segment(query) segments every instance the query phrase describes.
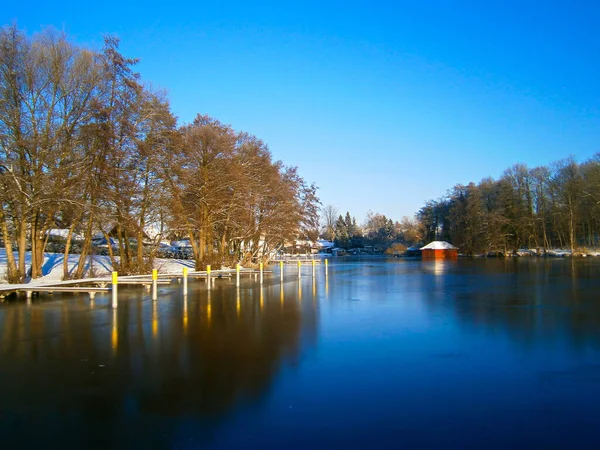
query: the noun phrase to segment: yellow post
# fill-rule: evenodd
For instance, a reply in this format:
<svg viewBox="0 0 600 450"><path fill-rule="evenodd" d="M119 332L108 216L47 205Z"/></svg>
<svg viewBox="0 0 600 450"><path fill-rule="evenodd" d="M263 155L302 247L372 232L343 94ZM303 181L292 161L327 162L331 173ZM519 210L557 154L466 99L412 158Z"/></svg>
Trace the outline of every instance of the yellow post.
<svg viewBox="0 0 600 450"><path fill-rule="evenodd" d="M208 289L211 289L211 267L212 266L208 265L206 266L207 278Z"/></svg>
<svg viewBox="0 0 600 450"><path fill-rule="evenodd" d="M157 287L158 271L157 269L153 269L152 272L152 300L157 300Z"/></svg>
<svg viewBox="0 0 600 450"><path fill-rule="evenodd" d="M112 273L112 287L111 291L112 295L112 307L115 308L117 307L117 299L118 291L117 287L118 283L118 273L114 270Z"/></svg>
<svg viewBox="0 0 600 450"><path fill-rule="evenodd" d="M312 277L315 278L315 270L316 266L316 262L313 258L312 263Z"/></svg>
<svg viewBox="0 0 600 450"><path fill-rule="evenodd" d="M189 268L185 267L183 269L183 294L184 296L188 294L188 269Z"/></svg>
<svg viewBox="0 0 600 450"><path fill-rule="evenodd" d="M301 264L302 264L300 260L299 259L297 263L298 265L298 277L300 280L301 276Z"/></svg>
<svg viewBox="0 0 600 450"><path fill-rule="evenodd" d="M282 283L283 281L284 265L283 261L281 261L279 262L280 270L280 279Z"/></svg>
<svg viewBox="0 0 600 450"><path fill-rule="evenodd" d="M328 273L328 259L325 259L325 274L327 277Z"/></svg>
<svg viewBox="0 0 600 450"><path fill-rule="evenodd" d="M240 287L240 264L236 264L236 286Z"/></svg>
<svg viewBox="0 0 600 450"><path fill-rule="evenodd" d="M260 264L259 262L260 279L260 284L263 284L263 263L261 262Z"/></svg>

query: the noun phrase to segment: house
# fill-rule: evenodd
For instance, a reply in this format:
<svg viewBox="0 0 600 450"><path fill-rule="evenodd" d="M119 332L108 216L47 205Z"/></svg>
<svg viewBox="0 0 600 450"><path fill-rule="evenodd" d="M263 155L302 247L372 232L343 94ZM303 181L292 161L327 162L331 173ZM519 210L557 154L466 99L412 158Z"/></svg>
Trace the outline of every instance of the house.
<svg viewBox="0 0 600 450"><path fill-rule="evenodd" d="M421 248L422 259L457 259L458 255L458 249L449 243L445 241L434 241Z"/></svg>

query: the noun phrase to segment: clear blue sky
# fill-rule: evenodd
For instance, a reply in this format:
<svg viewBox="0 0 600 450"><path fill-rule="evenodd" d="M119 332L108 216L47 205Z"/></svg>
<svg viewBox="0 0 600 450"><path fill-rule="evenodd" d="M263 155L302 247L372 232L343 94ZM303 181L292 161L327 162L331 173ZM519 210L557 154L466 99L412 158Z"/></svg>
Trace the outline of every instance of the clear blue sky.
<svg viewBox="0 0 600 450"><path fill-rule="evenodd" d="M268 143L275 158L299 167L302 177L319 185L323 205L332 204L342 212L349 210L361 223L369 209L398 220L405 215L411 216L429 199L439 197L455 184L500 176L503 170L518 162L533 167L572 155L582 161L600 150L600 7L591 2L516 1L490 2L462 1L416 2L201 2L98 2L92 7L83 2L11 2L0 9L0 23L16 22L30 34L49 24L65 31L79 44L100 48L103 33L117 34L122 40L121 50L126 56L142 58L138 68L144 80L169 92L172 108L182 124L191 121L197 113L206 113L240 130L253 133Z"/></svg>

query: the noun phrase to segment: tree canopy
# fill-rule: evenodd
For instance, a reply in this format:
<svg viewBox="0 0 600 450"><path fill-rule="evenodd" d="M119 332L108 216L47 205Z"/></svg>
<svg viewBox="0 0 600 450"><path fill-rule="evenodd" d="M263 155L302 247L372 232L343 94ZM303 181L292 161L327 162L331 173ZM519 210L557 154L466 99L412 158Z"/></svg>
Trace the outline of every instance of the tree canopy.
<svg viewBox="0 0 600 450"><path fill-rule="evenodd" d="M121 55L117 37L106 37L100 52L73 44L64 33L49 29L29 37L15 26L0 28L0 228L7 255L9 282L20 282L27 276L25 252L32 251L30 275L34 278L42 275L43 254L47 246L50 228L69 229L65 252L64 276L82 277L85 264L80 263L76 274L68 274L66 262L73 234L85 236L79 250L81 263L92 250L92 235L102 233L107 240L116 239L117 245L108 247L113 266L123 273L141 273L150 268L156 247L143 248L148 239L147 228L156 230L154 244L165 238L189 239L198 267L206 263L219 264L262 257L288 240L309 234L318 227L318 200L316 186L306 183L295 168L274 160L266 144L251 134L235 130L213 118L199 114L191 124L178 125L164 93L149 88L134 69L138 61Z"/></svg>

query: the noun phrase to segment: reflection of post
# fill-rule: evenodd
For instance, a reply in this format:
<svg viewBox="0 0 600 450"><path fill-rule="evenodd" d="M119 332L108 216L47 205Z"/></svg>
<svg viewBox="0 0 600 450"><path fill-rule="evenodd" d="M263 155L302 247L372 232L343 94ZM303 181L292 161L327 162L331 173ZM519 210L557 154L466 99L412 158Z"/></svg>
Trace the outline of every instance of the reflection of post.
<svg viewBox="0 0 600 450"><path fill-rule="evenodd" d="M210 324L212 313L211 297L211 293L212 292L208 291L207 296L207 315L208 323Z"/></svg>
<svg viewBox="0 0 600 450"><path fill-rule="evenodd" d="M112 331L111 334L111 345L113 350L113 354L117 354L116 353L118 346L118 335L117 310L113 309Z"/></svg>
<svg viewBox="0 0 600 450"><path fill-rule="evenodd" d="M264 291L262 287L260 289L260 298L259 300L260 308L261 313L263 309L264 297Z"/></svg>
<svg viewBox="0 0 600 450"><path fill-rule="evenodd" d="M240 287L240 264L236 264L236 286Z"/></svg>
<svg viewBox="0 0 600 450"><path fill-rule="evenodd" d="M187 335L188 319L188 299L187 295L184 295L183 304L183 321L184 335Z"/></svg>
<svg viewBox="0 0 600 450"><path fill-rule="evenodd" d="M579 300L578 296L579 292L577 288L578 283L576 282L578 281L577 276L577 271L574 257L571 257L571 280L572 294L575 301Z"/></svg>
<svg viewBox="0 0 600 450"><path fill-rule="evenodd" d="M329 292L328 276L327 278L326 276L325 283L325 298L328 298Z"/></svg>
<svg viewBox="0 0 600 450"><path fill-rule="evenodd" d="M188 269L189 268L185 267L183 269L183 294L185 297L188 293Z"/></svg>
<svg viewBox="0 0 600 450"><path fill-rule="evenodd" d="M118 281L118 274L115 270L112 273L112 292L111 290L112 298L112 307L115 308L117 307L117 299L118 291L117 287Z"/></svg>
<svg viewBox="0 0 600 450"><path fill-rule="evenodd" d="M262 261L259 265L260 277L260 283L262 286L263 282L263 264Z"/></svg>
<svg viewBox="0 0 600 450"><path fill-rule="evenodd" d="M301 283L298 283L298 299L301 303L302 299L302 287Z"/></svg>
<svg viewBox="0 0 600 450"><path fill-rule="evenodd" d="M158 333L158 322L157 303L153 301L152 306L152 335L155 339L156 338Z"/></svg>
<svg viewBox="0 0 600 450"><path fill-rule="evenodd" d="M281 307L283 307L284 301L284 289L283 285L284 284L280 285L280 303Z"/></svg>
<svg viewBox="0 0 600 450"><path fill-rule="evenodd" d="M208 264L206 268L207 276L207 282L208 288L210 291L211 287L211 266L209 265Z"/></svg>
<svg viewBox="0 0 600 450"><path fill-rule="evenodd" d="M279 262L280 270L280 281L283 282L284 269L284 265L283 261L281 261Z"/></svg>
<svg viewBox="0 0 600 450"><path fill-rule="evenodd" d="M240 291L241 290L237 289L236 296L236 311L238 318L240 315L241 306L240 297Z"/></svg>
<svg viewBox="0 0 600 450"><path fill-rule="evenodd" d="M157 269L153 269L152 272L152 300L157 300L157 283L158 273Z"/></svg>

